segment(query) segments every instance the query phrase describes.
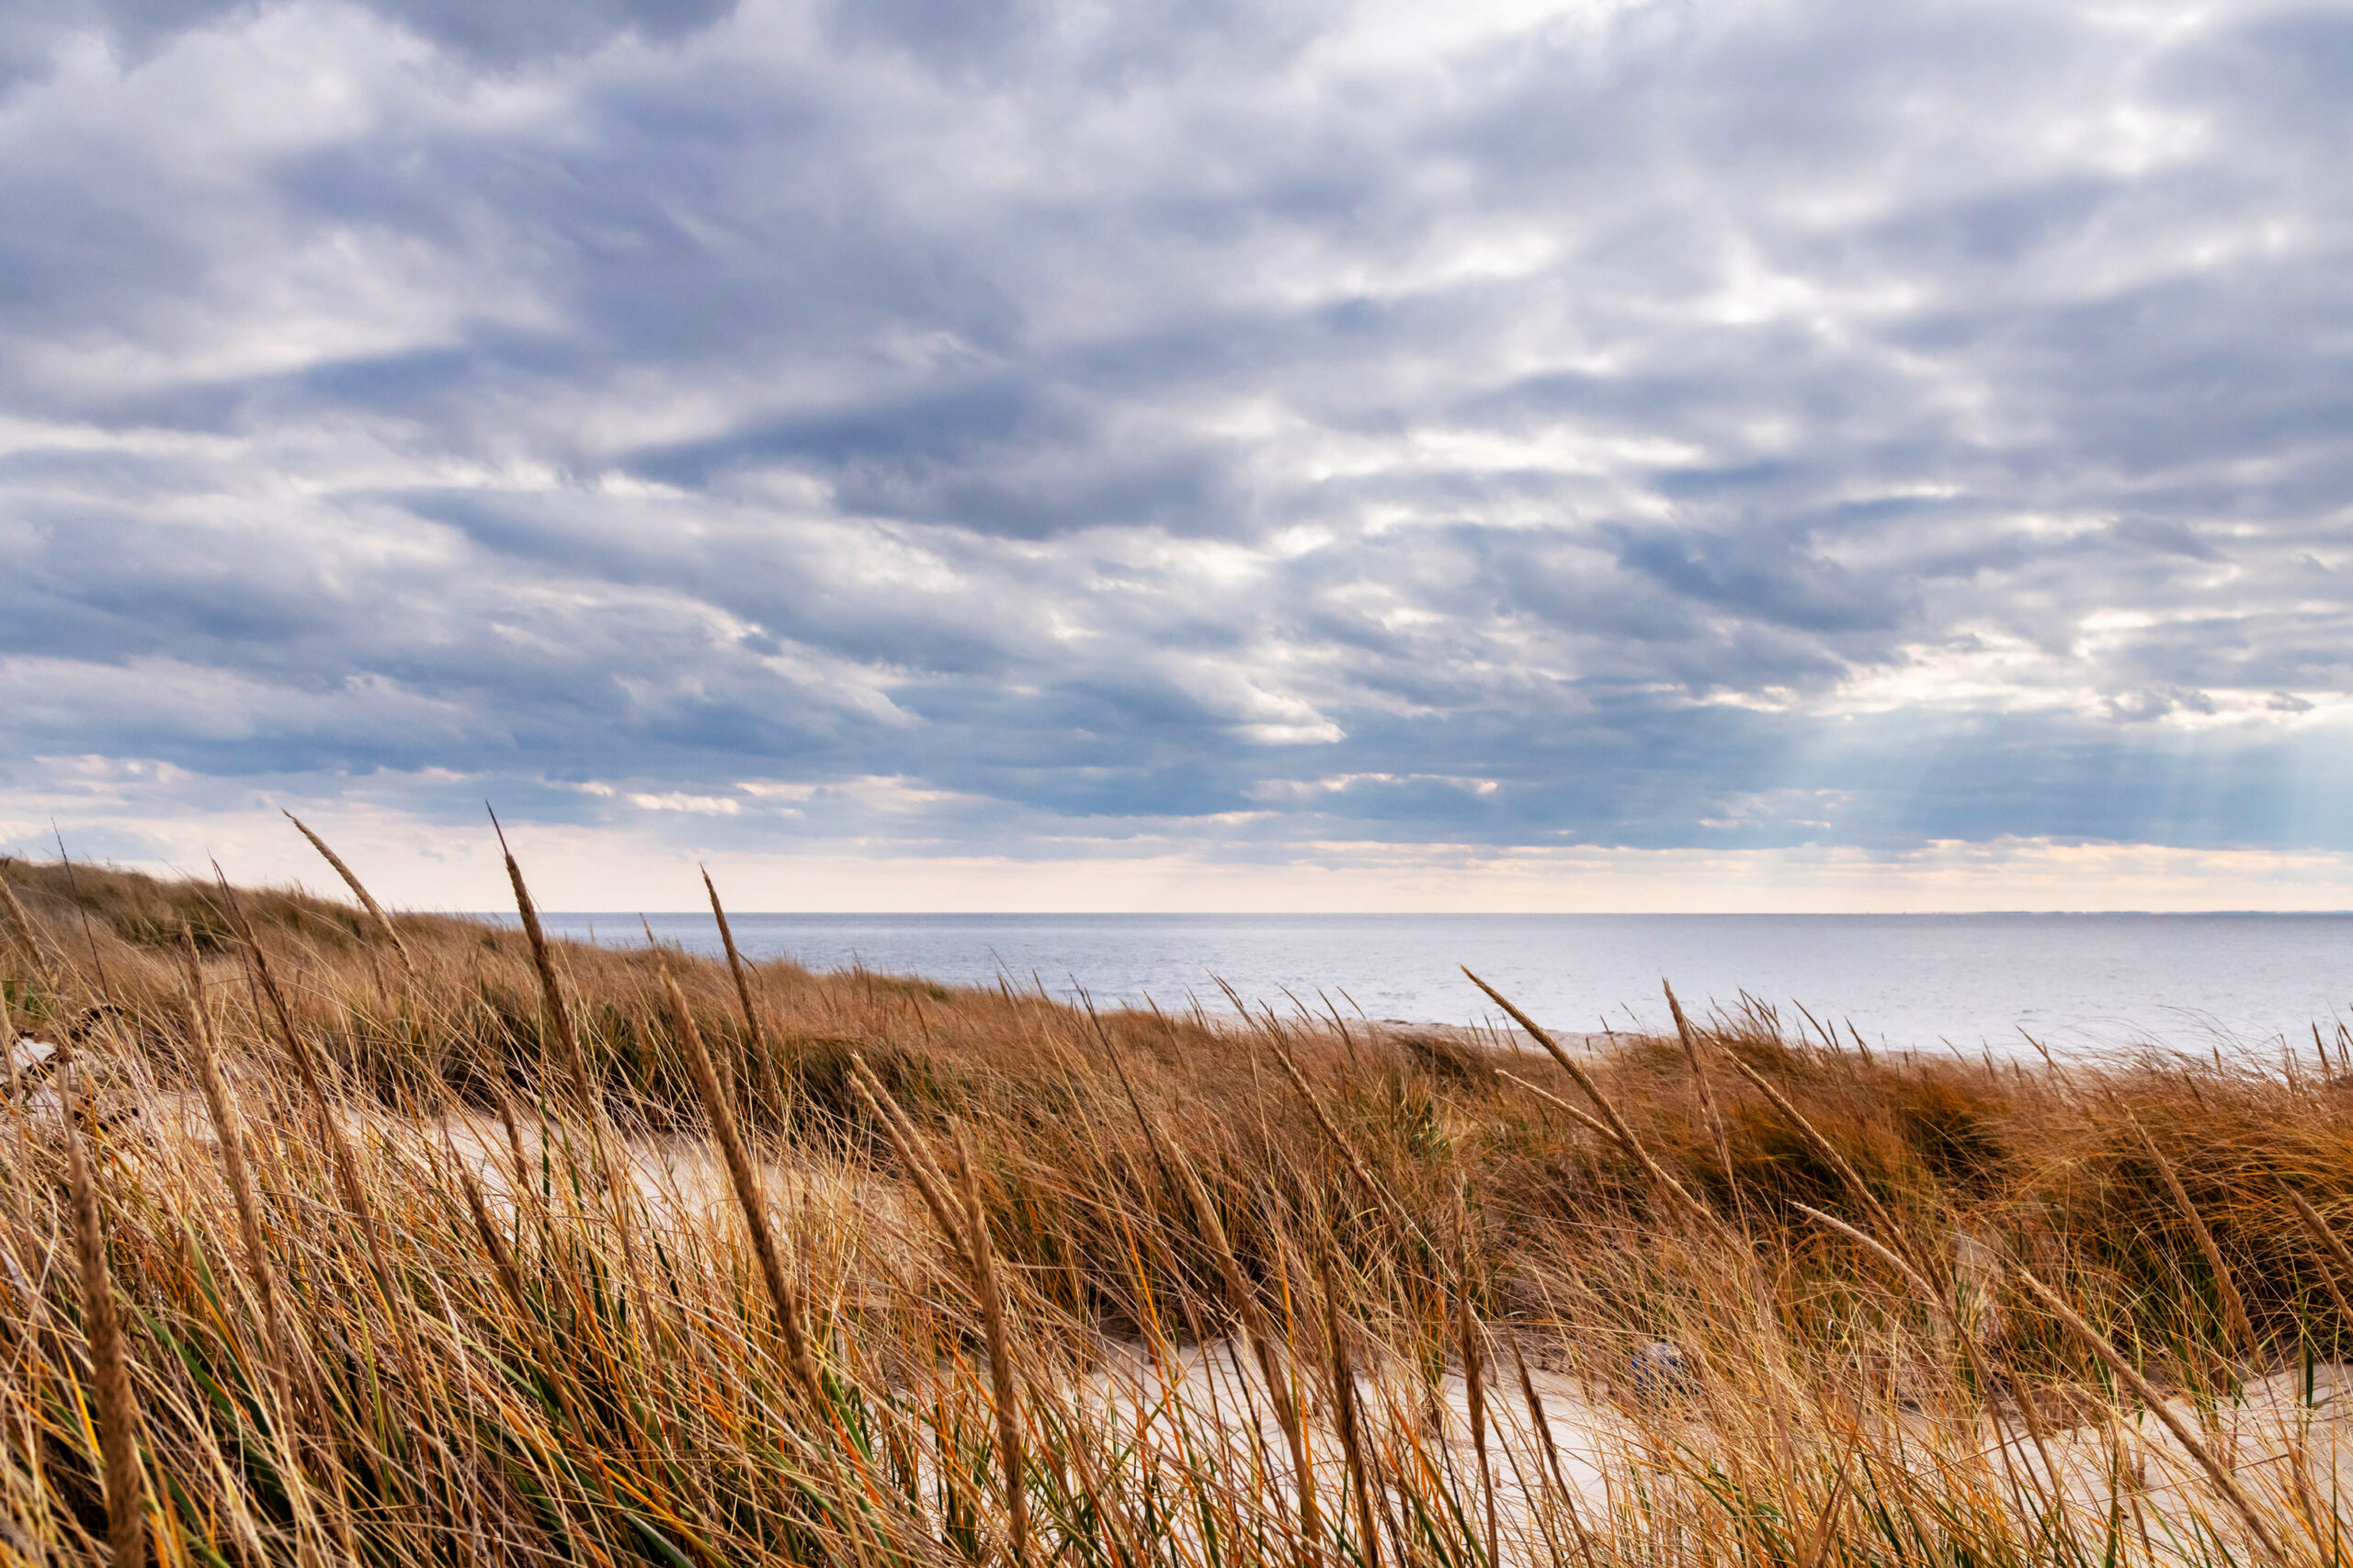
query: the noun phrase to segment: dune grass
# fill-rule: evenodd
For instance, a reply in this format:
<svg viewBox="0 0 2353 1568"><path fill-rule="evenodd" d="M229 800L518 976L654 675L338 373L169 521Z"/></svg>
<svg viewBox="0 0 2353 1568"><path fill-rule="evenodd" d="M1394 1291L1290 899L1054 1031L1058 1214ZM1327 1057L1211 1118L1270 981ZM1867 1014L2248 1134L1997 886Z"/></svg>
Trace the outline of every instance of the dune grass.
<svg viewBox="0 0 2353 1568"><path fill-rule="evenodd" d="M0 1558L25 1562L809 1562L1487 1568L1487 1564L2334 1562L2342 1560L2340 1342L2353 1330L2353 1077L2336 1035L2283 1056L2025 1065L1873 1053L1756 1007L1598 1051L1370 1028L1358 1020L1074 1009L1036 994L555 942L506 926L50 863L4 862L0 940L8 1032L70 1047L71 1065L9 1080L0 1128Z"/></svg>

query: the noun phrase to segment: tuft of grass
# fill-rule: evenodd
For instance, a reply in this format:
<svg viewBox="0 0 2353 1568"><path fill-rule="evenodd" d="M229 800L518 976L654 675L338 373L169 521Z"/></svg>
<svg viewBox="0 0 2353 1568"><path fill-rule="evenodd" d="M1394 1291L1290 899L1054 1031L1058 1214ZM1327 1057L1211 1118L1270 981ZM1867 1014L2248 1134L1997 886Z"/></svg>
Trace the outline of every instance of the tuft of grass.
<svg viewBox="0 0 2353 1568"><path fill-rule="evenodd" d="M1072 1564L1075 1568L1501 1568L1507 1564L2315 1563L2345 1561L2346 1347L2353 1328L2353 1074L2318 1035L2312 1063L2143 1055L2026 1067L1848 1049L1754 1006L1588 1051L1519 1019L1533 1048L1328 1018L1108 1011L899 978L550 941L543 931L386 911L334 859L358 905L77 866L0 862L0 989L9 1029L72 1047L74 1078L14 1081L0 1108L0 1559L11 1563L599 1563Z"/></svg>

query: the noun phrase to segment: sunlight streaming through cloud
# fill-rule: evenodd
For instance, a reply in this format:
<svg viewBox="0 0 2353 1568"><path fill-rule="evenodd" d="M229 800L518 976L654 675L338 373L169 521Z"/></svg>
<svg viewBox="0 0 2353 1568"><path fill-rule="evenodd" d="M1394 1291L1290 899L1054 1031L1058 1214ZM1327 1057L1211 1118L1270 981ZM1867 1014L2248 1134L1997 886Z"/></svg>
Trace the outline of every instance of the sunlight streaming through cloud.
<svg viewBox="0 0 2353 1568"><path fill-rule="evenodd" d="M53 813L97 855L165 861L274 801L331 802L374 838L439 855L491 795L515 822L607 837L616 866L699 854L781 863L1186 865L1217 887L1450 865L1507 903L1580 857L1666 857L1802 880L1853 856L1931 883L1959 864L2120 866L2332 866L2353 847L2345 766L2353 726L2353 287L2349 19L2340 8L1567 5L875 5L50 0L0 21L0 202L42 219L0 232L0 847L36 848Z"/></svg>

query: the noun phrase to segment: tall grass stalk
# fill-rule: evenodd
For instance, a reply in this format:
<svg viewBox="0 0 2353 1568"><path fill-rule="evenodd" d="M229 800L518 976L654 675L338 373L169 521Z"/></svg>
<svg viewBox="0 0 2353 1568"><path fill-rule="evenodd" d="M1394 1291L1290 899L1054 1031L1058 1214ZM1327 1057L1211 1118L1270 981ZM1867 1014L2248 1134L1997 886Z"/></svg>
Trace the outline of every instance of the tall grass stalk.
<svg viewBox="0 0 2353 1568"><path fill-rule="evenodd" d="M974 1156L961 1121L951 1123L958 1181L966 1205L963 1242L973 1290L982 1308L989 1363L998 1456L1003 1480L1010 1551L1015 1563L1027 1564L1030 1559L1028 1494L1017 1366L1010 1338L1000 1280Z"/></svg>
<svg viewBox="0 0 2353 1568"><path fill-rule="evenodd" d="M392 945L404 971L414 973L414 962L394 922L350 868L321 836L290 811L283 813L302 836L331 867L372 919L376 926Z"/></svg>
<svg viewBox="0 0 2353 1568"><path fill-rule="evenodd" d="M70 1062L65 1069L63 1109L74 1249L79 1267L83 1326L94 1371L103 1464L105 1510L113 1568L143 1568L148 1544L143 1475L138 1450L139 1417L127 1346L115 1299L96 1182L78 1121L82 1097L77 1069Z"/></svg>
<svg viewBox="0 0 2353 1568"><path fill-rule="evenodd" d="M748 971L735 942L731 925L709 871L702 869L701 876L720 933L745 1030L748 1055L757 1076L757 1086L769 1117L781 1120L787 1105L767 1040L754 1001Z"/></svg>

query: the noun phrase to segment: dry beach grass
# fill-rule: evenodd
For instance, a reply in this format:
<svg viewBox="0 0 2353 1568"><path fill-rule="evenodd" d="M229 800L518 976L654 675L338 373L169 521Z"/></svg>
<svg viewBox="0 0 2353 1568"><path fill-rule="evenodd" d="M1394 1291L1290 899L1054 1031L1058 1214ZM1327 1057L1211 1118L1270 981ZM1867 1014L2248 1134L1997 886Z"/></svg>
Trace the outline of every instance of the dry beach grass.
<svg viewBox="0 0 2353 1568"><path fill-rule="evenodd" d="M59 864L1 864L0 951L11 1059L0 1151L0 1558L24 1562L817 1562L1483 1568L1487 1563L2337 1562L2343 1558L2341 1340L2353 1329L2353 1076L2338 1035L2284 1056L2021 1065L1875 1054L1757 1009L1600 1049L1500 1049L1330 1018L1090 1012L1032 994L533 940L506 927ZM69 1048L43 1062L17 1035Z"/></svg>

